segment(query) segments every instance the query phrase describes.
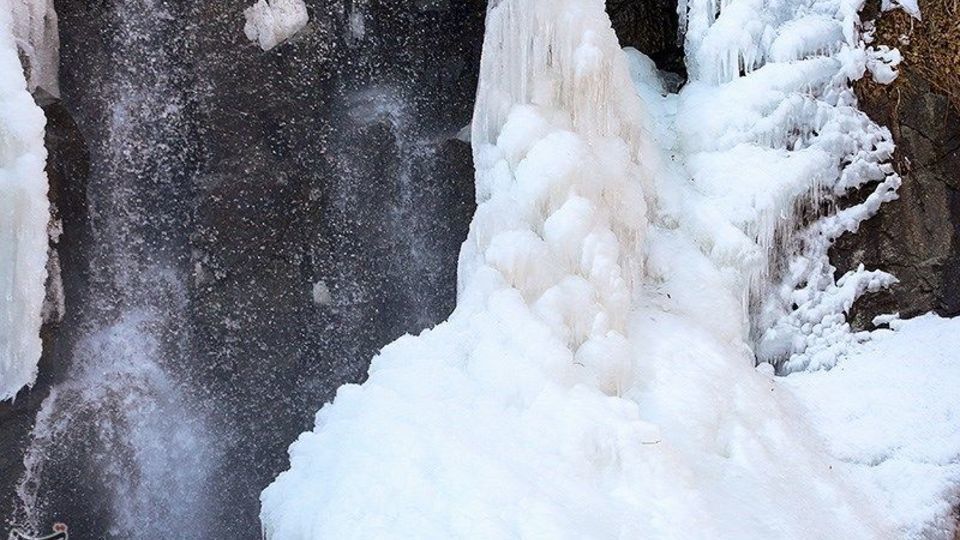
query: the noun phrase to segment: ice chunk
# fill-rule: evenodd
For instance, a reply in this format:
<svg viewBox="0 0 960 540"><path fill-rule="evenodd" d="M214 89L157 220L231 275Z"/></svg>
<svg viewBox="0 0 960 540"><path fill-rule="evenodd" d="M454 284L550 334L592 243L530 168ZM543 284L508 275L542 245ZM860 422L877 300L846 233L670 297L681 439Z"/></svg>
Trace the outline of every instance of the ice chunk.
<svg viewBox="0 0 960 540"><path fill-rule="evenodd" d="M258 0L255 4L244 11L246 22L244 28L244 33L249 40L259 44L260 48L266 51L272 49L282 42L288 39L305 27L309 19L307 8L303 0Z"/></svg>
<svg viewBox="0 0 960 540"><path fill-rule="evenodd" d="M881 7L883 11L888 11L896 8L900 8L902 9L913 17L919 20L922 18L921 11L919 7L918 0L882 0Z"/></svg>
<svg viewBox="0 0 960 540"><path fill-rule="evenodd" d="M321 280L314 283L312 289L312 298L315 305L328 305L332 303L332 296L328 287L324 281Z"/></svg>
<svg viewBox="0 0 960 540"><path fill-rule="evenodd" d="M49 204L47 198L47 178L44 171L46 156L44 145L45 116L31 96L19 57L15 32L18 10L24 7L18 3L2 2L0 6L0 400L10 399L21 387L34 383L41 351L40 329L44 302L48 243Z"/></svg>

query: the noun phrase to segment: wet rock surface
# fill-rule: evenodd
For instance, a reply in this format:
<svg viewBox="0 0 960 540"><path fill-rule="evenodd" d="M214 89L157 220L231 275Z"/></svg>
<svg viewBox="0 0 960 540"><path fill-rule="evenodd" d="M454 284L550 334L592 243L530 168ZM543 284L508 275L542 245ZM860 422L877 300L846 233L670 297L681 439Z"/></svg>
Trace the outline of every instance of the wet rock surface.
<svg viewBox="0 0 960 540"><path fill-rule="evenodd" d="M308 2L311 25L294 39L266 53L245 39L242 29L245 2L59 2L63 101L48 108L51 169L53 192L69 191L57 204L66 228L59 246L67 299L67 318L45 329L45 352L37 385L0 409L2 455L0 508L6 519L44 531L54 519L67 522L73 536L259 537L258 492L287 466L286 446L312 425L313 415L342 383L362 381L370 359L380 347L406 332L417 332L444 319L454 305L456 258L474 207L470 146L455 137L471 116L485 7L471 2Z"/></svg>

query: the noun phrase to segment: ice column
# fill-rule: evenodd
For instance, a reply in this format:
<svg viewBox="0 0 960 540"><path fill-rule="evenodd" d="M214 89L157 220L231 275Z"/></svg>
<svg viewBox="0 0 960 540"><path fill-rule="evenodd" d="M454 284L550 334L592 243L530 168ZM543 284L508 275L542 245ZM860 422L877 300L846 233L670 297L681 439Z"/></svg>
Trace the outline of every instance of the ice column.
<svg viewBox="0 0 960 540"><path fill-rule="evenodd" d="M31 96L18 53L16 30L19 26L16 17L23 5L4 0L0 4L0 400L9 399L21 388L34 382L41 351L40 330L47 262L49 207L47 196L47 179L44 171L46 155L44 144L45 116Z"/></svg>

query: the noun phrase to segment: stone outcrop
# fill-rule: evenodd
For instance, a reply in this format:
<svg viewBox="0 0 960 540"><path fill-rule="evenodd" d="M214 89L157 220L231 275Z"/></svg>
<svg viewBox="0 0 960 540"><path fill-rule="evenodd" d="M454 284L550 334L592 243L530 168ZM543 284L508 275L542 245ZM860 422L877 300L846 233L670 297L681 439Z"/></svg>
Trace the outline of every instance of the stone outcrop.
<svg viewBox="0 0 960 540"><path fill-rule="evenodd" d="M622 46L630 46L639 50L651 58L660 69L685 76L686 72L682 42L679 32L679 23L676 0L606 0L607 11Z"/></svg>
<svg viewBox="0 0 960 540"><path fill-rule="evenodd" d="M960 314L960 115L960 28L956 4L946 0L920 0L924 20L916 20L900 10L880 13L878 1L870 4L863 20L874 20L876 25L876 43L898 48L904 56L898 79L885 87L865 78L857 87L862 109L880 124L889 127L897 145L894 164L903 179L899 200L883 206L878 215L864 223L857 233L843 236L834 247L832 258L840 273L863 262L869 268L879 268L893 273L901 281L888 291L864 297L855 306L852 314L855 327L869 328L873 317L880 314L898 312L905 318L932 311L948 316Z"/></svg>

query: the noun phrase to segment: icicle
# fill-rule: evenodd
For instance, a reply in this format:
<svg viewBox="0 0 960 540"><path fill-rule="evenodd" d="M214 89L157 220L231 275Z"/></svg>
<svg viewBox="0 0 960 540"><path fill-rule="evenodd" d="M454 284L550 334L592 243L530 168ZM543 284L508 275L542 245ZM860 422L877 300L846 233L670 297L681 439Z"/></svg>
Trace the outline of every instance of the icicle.
<svg viewBox="0 0 960 540"><path fill-rule="evenodd" d="M826 327L837 329L837 341L850 341L841 333L849 331L842 314L847 303L831 300L841 288L845 294L860 294L893 281L870 273L856 274L876 286L867 287L835 285L827 256L832 240L874 214L882 203L895 198L899 179L887 164L893 148L890 134L859 111L850 84L869 68L877 80L890 81L898 58L896 51L870 51L857 36L858 13L845 2L788 2L784 0L729 0L719 7L719 16L704 26L688 29L686 46L692 79L683 95L679 126L695 181L705 192L721 194L727 202L725 213L765 254L766 264L744 267L759 360L776 364L795 356L787 365L790 370L805 366L830 367L833 361L822 355L815 363L803 355L814 343L821 343ZM879 183L865 203L837 210L837 200L851 190L871 182ZM689 21L711 21L717 12L710 2L690 0ZM850 277L844 282L853 284L860 278ZM798 287L805 292L797 299Z"/></svg>

